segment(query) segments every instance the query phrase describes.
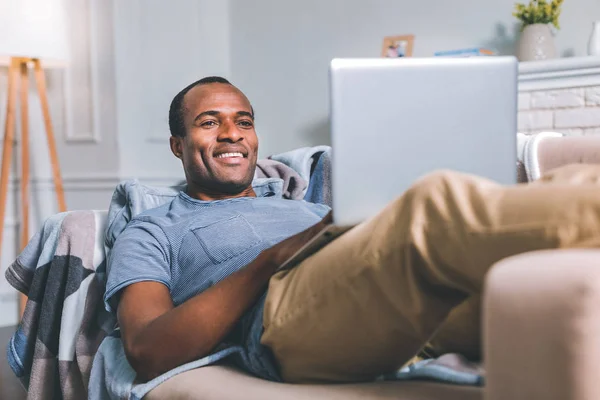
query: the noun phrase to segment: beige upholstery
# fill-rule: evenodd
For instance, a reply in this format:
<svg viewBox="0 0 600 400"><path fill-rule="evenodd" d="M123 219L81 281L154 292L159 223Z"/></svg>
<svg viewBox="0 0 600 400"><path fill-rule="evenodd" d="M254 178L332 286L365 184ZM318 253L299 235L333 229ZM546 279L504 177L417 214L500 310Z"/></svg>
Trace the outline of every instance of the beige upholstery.
<svg viewBox="0 0 600 400"><path fill-rule="evenodd" d="M346 385L302 385L279 384L254 378L229 368L213 366L182 373L159 386L146 396L148 400L169 399L268 400L272 399L311 400L315 399L342 400L365 399L440 400L462 399L511 400L600 400L600 250L554 250L519 255L502 261L493 267L487 278L484 294L483 315L483 334L485 366L487 371L485 389L448 385L426 382L394 382ZM545 138L540 144L538 157L542 174L561 165L576 163L600 163L600 138L586 137ZM520 165L519 177L524 180L524 172Z"/></svg>
<svg viewBox="0 0 600 400"><path fill-rule="evenodd" d="M492 268L487 278L483 308L484 355L487 373L485 393L486 400L566 399L575 400L600 399L600 267L600 250L554 250L520 255L502 261ZM539 143L538 158L541 175L563 165L582 163L600 163L600 137L565 137L544 139ZM521 169L520 178L525 173Z"/></svg>
<svg viewBox="0 0 600 400"><path fill-rule="evenodd" d="M231 368L212 366L186 372L174 377L156 388L145 396L146 400L262 400L312 400L320 399L335 400L381 400L385 399L408 400L482 400L482 392L479 388L421 382L386 382L363 384L335 385L304 385L280 384L262 380L249 376Z"/></svg>
<svg viewBox="0 0 600 400"><path fill-rule="evenodd" d="M539 145L538 156L540 171L542 174L554 168L568 164L577 163L600 163L600 137L588 136L590 137L576 137L548 138L541 141Z"/></svg>
<svg viewBox="0 0 600 400"><path fill-rule="evenodd" d="M524 254L506 259L495 265L488 274L484 302L484 354L487 369L486 400L530 400L534 399L555 400L592 400L600 397L600 250L554 250Z"/></svg>

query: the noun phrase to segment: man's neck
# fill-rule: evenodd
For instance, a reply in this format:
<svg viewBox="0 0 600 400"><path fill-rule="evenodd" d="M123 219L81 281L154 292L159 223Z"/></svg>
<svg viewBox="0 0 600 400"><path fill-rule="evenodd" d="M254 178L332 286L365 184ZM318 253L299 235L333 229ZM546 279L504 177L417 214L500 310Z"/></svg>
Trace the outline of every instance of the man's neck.
<svg viewBox="0 0 600 400"><path fill-rule="evenodd" d="M189 184L185 194L193 198L204 201L211 201L228 199L246 197L257 197L254 189L250 186L244 190L240 192L235 194L212 191L206 188L197 187L193 187Z"/></svg>

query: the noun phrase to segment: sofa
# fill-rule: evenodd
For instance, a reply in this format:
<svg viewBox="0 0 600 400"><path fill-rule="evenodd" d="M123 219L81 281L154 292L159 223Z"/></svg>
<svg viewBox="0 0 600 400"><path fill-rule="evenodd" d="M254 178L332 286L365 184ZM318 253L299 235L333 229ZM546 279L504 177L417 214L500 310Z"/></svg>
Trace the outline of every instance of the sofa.
<svg viewBox="0 0 600 400"><path fill-rule="evenodd" d="M461 399L512 400L559 399L584 400L600 398L600 306L600 250L555 250L526 253L503 260L493 266L487 277L482 298L481 342L485 371L485 386L477 386L441 383L428 380L386 381L367 383L328 385L301 385L277 383L257 379L231 366L221 365L192 369L169 378L145 395L146 400L176 399L242 399L246 400L305 399L385 399L418 400ZM562 137L558 134L524 138L527 143L520 147L520 161L517 167L520 182L536 179L553 168L570 163L600 163L600 138L588 137ZM79 354L74 349L74 360L89 360L90 354ZM44 398L42 384L31 398ZM33 306L25 314L34 313ZM82 384L87 391L87 381Z"/></svg>
<svg viewBox="0 0 600 400"><path fill-rule="evenodd" d="M210 367L189 371L174 377L157 387L146 396L146 400L171 399L183 400L200 399L293 399L297 400L324 399L470 400L475 399L498 400L589 400L600 398L600 250L557 250L532 252L505 259L494 265L488 274L483 294L482 317L482 342L485 370L485 387L446 384L424 381L385 382L345 385L300 385L280 384L259 380L229 367ZM555 135L540 135L530 143L529 154L536 157L537 165L532 165L525 159L518 163L517 171L520 182L525 182L554 168L571 163L600 163L600 137L559 137Z"/></svg>

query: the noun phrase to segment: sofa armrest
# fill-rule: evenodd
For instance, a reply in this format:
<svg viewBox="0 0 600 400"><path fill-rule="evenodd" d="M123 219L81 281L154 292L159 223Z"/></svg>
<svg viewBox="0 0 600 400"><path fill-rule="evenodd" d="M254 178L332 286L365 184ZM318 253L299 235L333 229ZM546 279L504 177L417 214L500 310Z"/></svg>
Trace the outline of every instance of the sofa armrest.
<svg viewBox="0 0 600 400"><path fill-rule="evenodd" d="M483 330L484 356L487 374L486 381L486 400L526 400L542 399L547 400L562 399L579 400L600 399L600 250L547 250L528 253L505 259L495 265L487 276L484 292Z"/></svg>
<svg viewBox="0 0 600 400"><path fill-rule="evenodd" d="M551 138L547 138L539 142L538 157L539 167L541 175L555 168L570 164L596 164L600 163L600 137L594 136L570 136L572 137Z"/></svg>

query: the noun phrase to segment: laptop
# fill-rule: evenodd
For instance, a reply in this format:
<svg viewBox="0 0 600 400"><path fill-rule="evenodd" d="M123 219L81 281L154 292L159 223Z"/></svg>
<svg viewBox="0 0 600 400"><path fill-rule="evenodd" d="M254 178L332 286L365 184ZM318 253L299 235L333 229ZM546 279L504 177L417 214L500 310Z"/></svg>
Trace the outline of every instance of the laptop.
<svg viewBox="0 0 600 400"><path fill-rule="evenodd" d="M420 58L334 59L330 66L330 112L332 155L332 182L333 222L289 259L281 268L291 268L357 224L373 216L409 188L415 180L436 170L447 169L479 175L503 184L517 183L516 169L517 95L518 61L513 57L474 57L470 58Z"/></svg>

